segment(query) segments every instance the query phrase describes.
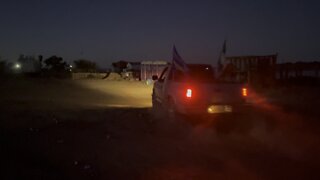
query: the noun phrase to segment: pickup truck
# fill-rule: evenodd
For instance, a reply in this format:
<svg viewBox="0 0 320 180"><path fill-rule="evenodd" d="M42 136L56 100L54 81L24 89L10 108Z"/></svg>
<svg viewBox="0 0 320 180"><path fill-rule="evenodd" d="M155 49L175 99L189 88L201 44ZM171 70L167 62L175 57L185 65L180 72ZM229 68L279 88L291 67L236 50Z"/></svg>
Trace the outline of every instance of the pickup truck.
<svg viewBox="0 0 320 180"><path fill-rule="evenodd" d="M240 112L244 112L247 108L248 104L246 100L248 96L248 88L241 83L227 82L215 78L213 66L206 64L187 64L188 69L189 69L187 73L178 70L171 65L165 68L159 77L155 76L152 77L155 82L153 87L152 100L153 109L157 112L160 108L171 116L179 114L182 115L202 115L225 114L231 114Z"/></svg>

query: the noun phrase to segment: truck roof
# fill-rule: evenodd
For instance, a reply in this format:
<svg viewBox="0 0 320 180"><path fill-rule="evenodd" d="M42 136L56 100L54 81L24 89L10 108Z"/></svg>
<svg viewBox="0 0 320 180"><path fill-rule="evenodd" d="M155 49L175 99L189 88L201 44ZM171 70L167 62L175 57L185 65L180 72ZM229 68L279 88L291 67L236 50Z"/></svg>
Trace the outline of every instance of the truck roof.
<svg viewBox="0 0 320 180"><path fill-rule="evenodd" d="M209 64L187 64L188 67L211 67L211 68L213 67Z"/></svg>
<svg viewBox="0 0 320 180"><path fill-rule="evenodd" d="M173 72L174 76L174 80L177 81L181 82L183 81L194 80L198 82L205 82L205 83L209 82L213 82L215 78L214 74L214 70L212 66L209 64L187 64L188 69L189 67L188 75L187 75L181 71L175 71Z"/></svg>
<svg viewBox="0 0 320 180"><path fill-rule="evenodd" d="M210 64L204 64L200 63L202 64L194 63L188 63L187 66L213 66ZM168 63L171 65L172 65L172 63Z"/></svg>

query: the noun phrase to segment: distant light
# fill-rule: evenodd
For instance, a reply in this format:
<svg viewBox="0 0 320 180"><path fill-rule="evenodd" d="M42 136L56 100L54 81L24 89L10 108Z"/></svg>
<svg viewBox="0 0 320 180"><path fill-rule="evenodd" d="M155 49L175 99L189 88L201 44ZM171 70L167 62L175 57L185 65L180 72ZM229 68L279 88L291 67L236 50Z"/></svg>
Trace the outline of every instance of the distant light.
<svg viewBox="0 0 320 180"><path fill-rule="evenodd" d="M209 70L209 68L207 67L204 69Z"/></svg>
<svg viewBox="0 0 320 180"><path fill-rule="evenodd" d="M17 62L14 66L15 69L20 69L21 67L22 66L18 63Z"/></svg>
<svg viewBox="0 0 320 180"><path fill-rule="evenodd" d="M74 66L70 65L68 66L71 68Z"/></svg>

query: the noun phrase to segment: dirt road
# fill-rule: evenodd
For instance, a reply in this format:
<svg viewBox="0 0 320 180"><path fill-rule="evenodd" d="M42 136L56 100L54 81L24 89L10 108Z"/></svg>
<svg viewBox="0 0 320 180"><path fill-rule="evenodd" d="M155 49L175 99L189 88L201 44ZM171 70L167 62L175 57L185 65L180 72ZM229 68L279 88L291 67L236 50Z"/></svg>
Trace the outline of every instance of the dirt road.
<svg viewBox="0 0 320 180"><path fill-rule="evenodd" d="M319 168L320 152L318 128L309 125L306 118L298 113L289 113L274 105L261 103L252 121L235 117L227 122L222 119L200 123L195 126L182 121L168 121L164 119L154 119L151 109L151 87L139 82L115 82L99 80L81 81L35 80L19 80L2 81L0 102L1 110L0 118L1 170L0 179L180 179L319 179Z"/></svg>

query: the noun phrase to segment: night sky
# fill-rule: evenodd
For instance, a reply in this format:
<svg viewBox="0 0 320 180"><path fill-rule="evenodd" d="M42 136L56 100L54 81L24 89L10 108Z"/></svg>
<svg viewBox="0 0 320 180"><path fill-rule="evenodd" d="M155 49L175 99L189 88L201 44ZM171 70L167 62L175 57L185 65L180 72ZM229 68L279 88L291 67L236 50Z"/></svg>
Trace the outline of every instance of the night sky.
<svg viewBox="0 0 320 180"><path fill-rule="evenodd" d="M259 55L270 54L278 52L280 62L304 60L309 61L320 60L320 3L316 1L290 0L278 0L258 1L254 0L238 1L234 0L180 1L159 1L111 0L76 0L72 1L62 0L0 0L0 57L12 61L16 60L20 54L31 55L37 55L41 54L46 58L52 55L62 56L66 60L70 62L76 59L84 58L98 62L102 67L109 66L112 61L125 60L135 61L146 60L171 60L173 43L177 46L178 51L187 62L194 62L211 63L215 65L224 40L227 39L227 55L231 56L238 55Z"/></svg>

